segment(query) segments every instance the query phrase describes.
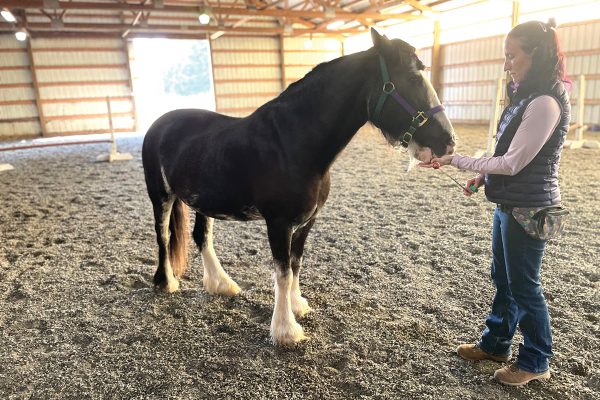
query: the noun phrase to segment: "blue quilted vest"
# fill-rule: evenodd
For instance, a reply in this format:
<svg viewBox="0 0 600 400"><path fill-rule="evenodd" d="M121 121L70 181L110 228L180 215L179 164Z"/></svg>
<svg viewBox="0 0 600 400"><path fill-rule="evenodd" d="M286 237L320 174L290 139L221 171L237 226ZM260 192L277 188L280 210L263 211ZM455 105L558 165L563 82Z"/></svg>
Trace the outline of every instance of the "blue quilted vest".
<svg viewBox="0 0 600 400"><path fill-rule="evenodd" d="M558 181L559 164L562 147L568 130L570 118L570 106L568 94L562 82L557 82L547 91L532 90L522 85L514 93L510 84L508 89L510 104L504 109L497 128L496 145L494 156L501 156L506 153L515 134L522 120L523 114L528 104L534 99L542 95L550 95L556 99L561 107L560 121L550 137L532 161L517 174L513 176L493 174L485 174L485 193L488 200L494 203L517 207L540 207L560 204L561 198Z"/></svg>

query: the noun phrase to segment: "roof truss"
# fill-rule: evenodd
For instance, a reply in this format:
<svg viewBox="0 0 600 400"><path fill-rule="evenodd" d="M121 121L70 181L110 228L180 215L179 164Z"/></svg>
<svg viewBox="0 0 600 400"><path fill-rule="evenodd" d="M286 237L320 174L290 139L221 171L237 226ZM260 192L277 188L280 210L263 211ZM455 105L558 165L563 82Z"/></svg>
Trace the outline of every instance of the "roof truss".
<svg viewBox="0 0 600 400"><path fill-rule="evenodd" d="M133 36L204 37L209 35L214 38L226 33L236 33L250 35L301 35L305 34L350 35L361 33L378 22L392 19L400 22L423 18L425 11L431 11L433 6L450 1L348 0L0 0L0 7L10 10L17 19L17 23L0 22L0 31L12 31L24 28L33 36L76 35ZM202 26L197 19L203 9L211 13L211 23ZM334 29L330 24L337 21L339 26Z"/></svg>

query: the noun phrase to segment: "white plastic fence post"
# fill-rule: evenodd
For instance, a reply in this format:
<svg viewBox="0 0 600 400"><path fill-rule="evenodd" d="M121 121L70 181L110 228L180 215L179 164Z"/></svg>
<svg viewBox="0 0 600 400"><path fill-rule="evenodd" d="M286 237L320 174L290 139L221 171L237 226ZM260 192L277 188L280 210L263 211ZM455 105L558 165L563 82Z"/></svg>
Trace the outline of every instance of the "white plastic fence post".
<svg viewBox="0 0 600 400"><path fill-rule="evenodd" d="M577 110L578 108L577 117L577 124L578 126L575 131L575 141L583 141L584 120L585 100L585 77L582 73L578 78L579 90L577 100Z"/></svg>
<svg viewBox="0 0 600 400"><path fill-rule="evenodd" d="M488 141L486 149L486 152L488 156L493 154L495 145L495 139L494 141L497 126L500 115L501 104L503 91L503 78L499 78L497 81L497 85L494 105L493 112L493 117L490 121L489 131L488 136Z"/></svg>

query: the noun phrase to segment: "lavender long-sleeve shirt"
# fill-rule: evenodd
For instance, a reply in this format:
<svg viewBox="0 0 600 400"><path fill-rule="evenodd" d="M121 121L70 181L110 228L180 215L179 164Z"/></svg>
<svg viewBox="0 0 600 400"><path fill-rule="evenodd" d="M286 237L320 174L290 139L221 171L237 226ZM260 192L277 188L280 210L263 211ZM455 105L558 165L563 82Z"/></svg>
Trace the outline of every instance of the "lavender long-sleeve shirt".
<svg viewBox="0 0 600 400"><path fill-rule="evenodd" d="M483 173L489 173L503 175L517 175L526 165L530 163L553 133L559 123L561 110L559 103L551 96L543 95L530 102L524 112L521 123L514 136L506 153L502 156L474 158L457 154L453 158L451 164L458 168Z"/></svg>

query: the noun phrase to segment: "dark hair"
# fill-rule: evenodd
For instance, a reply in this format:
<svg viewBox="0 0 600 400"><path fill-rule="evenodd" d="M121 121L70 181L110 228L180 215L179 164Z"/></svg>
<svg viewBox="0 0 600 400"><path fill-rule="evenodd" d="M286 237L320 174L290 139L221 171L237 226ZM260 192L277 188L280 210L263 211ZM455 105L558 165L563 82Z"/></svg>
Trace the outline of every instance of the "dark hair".
<svg viewBox="0 0 600 400"><path fill-rule="evenodd" d="M556 25L554 18L550 18L548 23L537 21L531 21L520 24L516 26L509 32L508 37L514 38L519 40L521 49L532 57L532 66L524 80L536 87L542 87L556 81L570 82L567 77L564 54L561 49L559 38L555 29Z"/></svg>

